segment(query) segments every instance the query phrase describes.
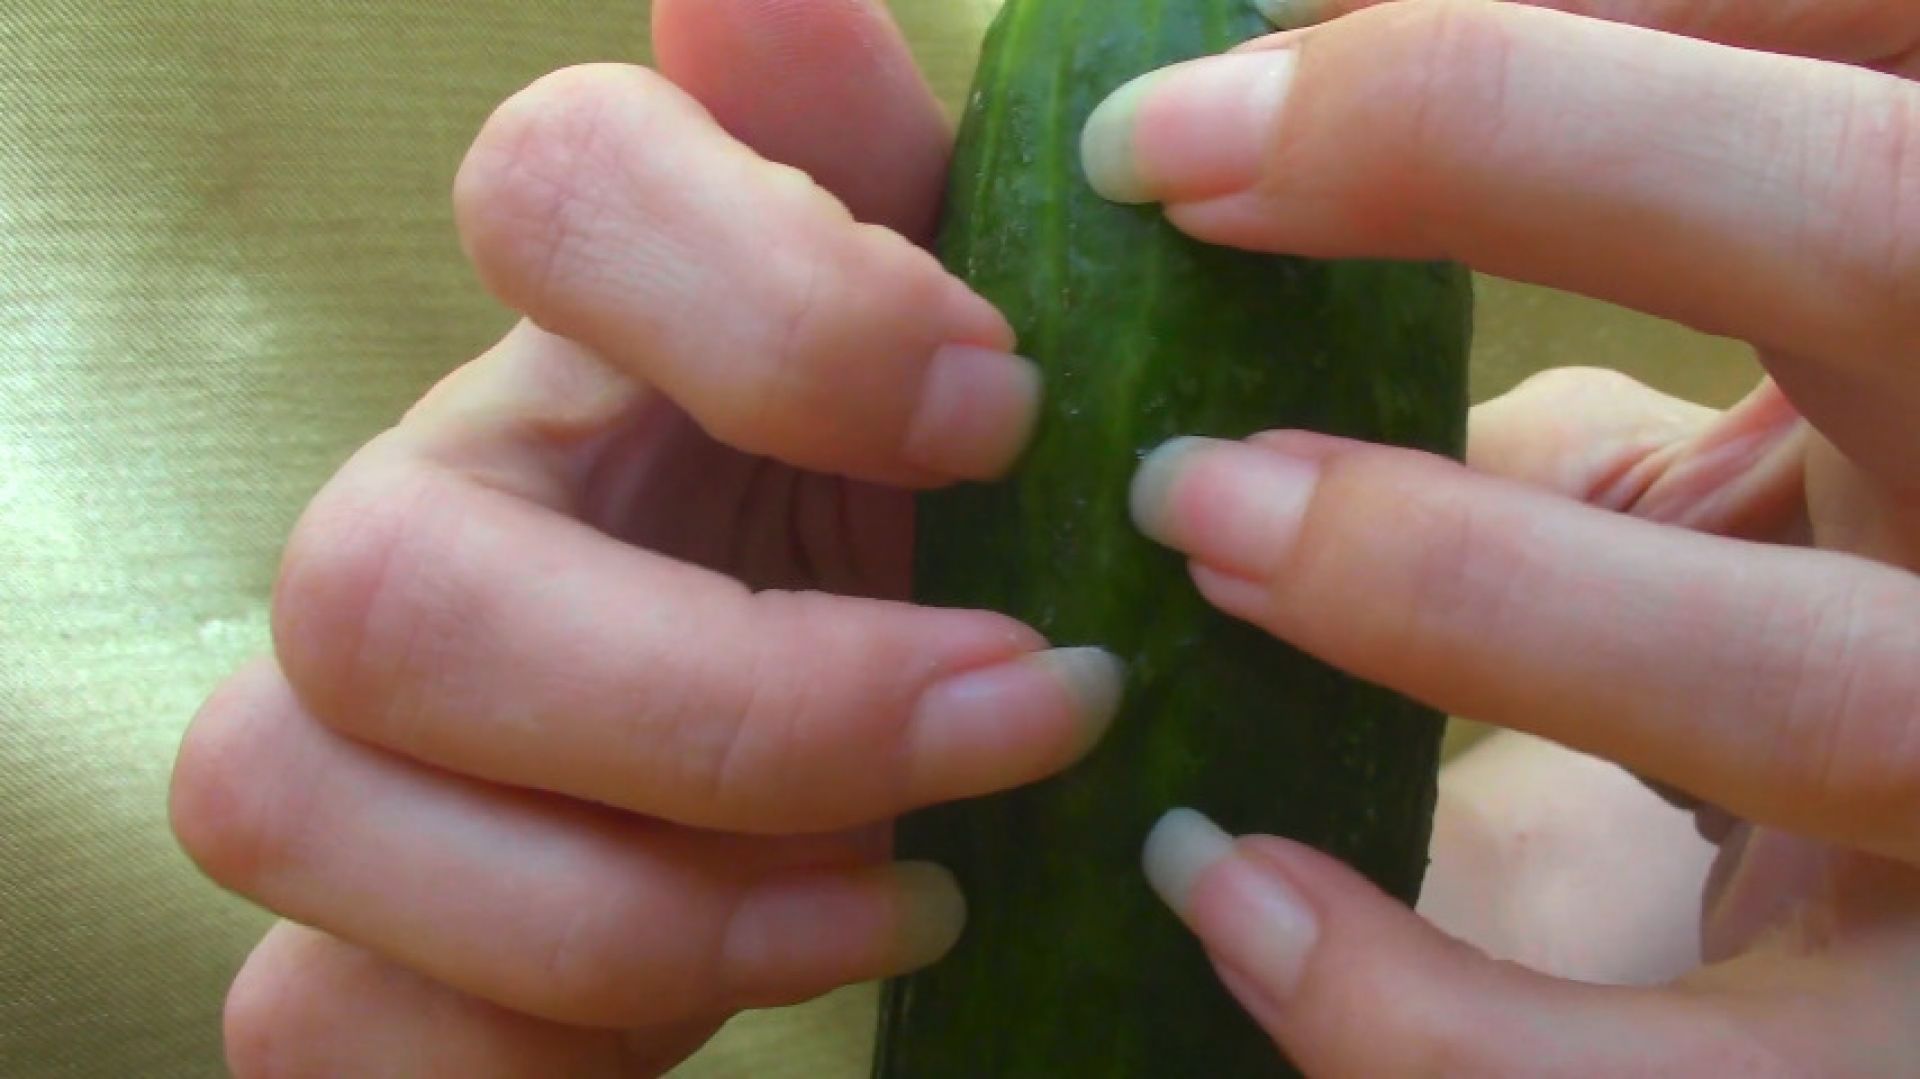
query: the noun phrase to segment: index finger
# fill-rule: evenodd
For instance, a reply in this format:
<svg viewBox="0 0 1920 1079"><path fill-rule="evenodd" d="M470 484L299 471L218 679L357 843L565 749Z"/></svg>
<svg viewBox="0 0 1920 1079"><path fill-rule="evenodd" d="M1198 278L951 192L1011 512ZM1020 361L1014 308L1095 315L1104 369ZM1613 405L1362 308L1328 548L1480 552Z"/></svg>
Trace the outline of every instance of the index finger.
<svg viewBox="0 0 1920 1079"><path fill-rule="evenodd" d="M1446 1L1388 5L1290 36L1272 48L1204 59L1156 73L1103 104L1087 125L1089 177L1111 198L1165 203L1172 223L1205 241L1319 257L1454 258L1483 271L1605 299L1763 346L1769 368L1805 416L1867 470L1912 486L1920 481L1911 416L1920 413L1920 387L1908 358L1920 339L1920 86L1863 69L1759 53L1519 5Z"/></svg>

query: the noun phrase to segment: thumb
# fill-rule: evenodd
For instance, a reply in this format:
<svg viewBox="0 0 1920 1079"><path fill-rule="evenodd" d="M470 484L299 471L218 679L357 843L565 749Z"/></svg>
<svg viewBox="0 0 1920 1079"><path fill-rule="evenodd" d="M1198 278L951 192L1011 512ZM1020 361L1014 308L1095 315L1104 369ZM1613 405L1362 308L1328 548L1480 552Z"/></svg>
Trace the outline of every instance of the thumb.
<svg viewBox="0 0 1920 1079"><path fill-rule="evenodd" d="M1335 859L1299 844L1270 837L1231 838L1199 813L1181 808L1165 816L1147 839L1144 860L1150 883L1198 936L1227 988L1302 1072L1314 1077L1392 1075L1552 1076L1777 1074L1782 1063L1740 1023L1698 994L1681 989L1623 989L1562 981L1489 958L1440 932Z"/></svg>

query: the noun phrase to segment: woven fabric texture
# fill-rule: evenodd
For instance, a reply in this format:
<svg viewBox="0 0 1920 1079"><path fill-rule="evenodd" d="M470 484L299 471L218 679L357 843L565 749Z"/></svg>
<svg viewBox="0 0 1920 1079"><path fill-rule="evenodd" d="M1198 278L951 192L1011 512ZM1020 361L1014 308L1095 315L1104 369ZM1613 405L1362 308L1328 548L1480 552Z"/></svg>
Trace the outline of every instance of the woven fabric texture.
<svg viewBox="0 0 1920 1079"><path fill-rule="evenodd" d="M483 348L511 319L482 293L460 259L446 195L465 146L494 104L543 72L581 60L644 60L647 11L643 0L409 2L405 0L12 0L0 5L0 1075L30 1079L220 1075L219 1012L224 987L267 919L206 883L176 850L165 827L165 786L176 741L196 705L222 675L266 645L265 607L280 545L301 506L342 459L445 371ZM1489 393L1544 364L1614 363L1696 396L1726 401L1751 373L1733 348L1536 289L1489 287L1478 382ZM809 1007L741 1019L683 1072L699 1076L855 1076L863 1071L872 991L856 988ZM960 98L992 0L899 0L895 7L946 100Z"/></svg>

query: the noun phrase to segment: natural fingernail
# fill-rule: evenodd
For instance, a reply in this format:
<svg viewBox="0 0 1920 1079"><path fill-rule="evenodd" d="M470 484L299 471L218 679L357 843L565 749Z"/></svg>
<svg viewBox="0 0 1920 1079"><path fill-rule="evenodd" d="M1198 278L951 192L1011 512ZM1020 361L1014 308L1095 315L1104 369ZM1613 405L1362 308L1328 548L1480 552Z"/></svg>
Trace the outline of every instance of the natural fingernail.
<svg viewBox="0 0 1920 1079"><path fill-rule="evenodd" d="M1082 132L1082 165L1090 184L1104 197L1121 203L1183 202L1215 198L1244 190L1258 181L1269 141L1276 128L1297 68L1297 50L1288 48L1208 57L1155 71L1123 85L1094 110Z"/></svg>
<svg viewBox="0 0 1920 1079"><path fill-rule="evenodd" d="M1324 21L1327 4L1322 0L1255 0L1255 6L1272 25L1281 30L1296 29Z"/></svg>
<svg viewBox="0 0 1920 1079"><path fill-rule="evenodd" d="M908 427L902 451L906 463L953 479L988 480L1003 473L1014 463L1033 431L1042 390L1040 371L1032 362L1011 354L969 345L946 345L929 360L918 405Z"/></svg>
<svg viewBox="0 0 1920 1079"><path fill-rule="evenodd" d="M964 927L966 912L964 897L953 875L942 866L925 862L901 862L888 867L895 889L895 922L892 954L899 970L912 970L928 965L945 955L957 941Z"/></svg>
<svg viewBox="0 0 1920 1079"><path fill-rule="evenodd" d="M1147 838L1142 861L1151 886L1221 961L1255 980L1266 993L1282 998L1295 987L1318 939L1318 923L1311 907L1276 865L1244 852L1227 834L1205 816L1190 809L1174 809L1161 818Z"/></svg>
<svg viewBox="0 0 1920 1079"><path fill-rule="evenodd" d="M1151 86L1166 73L1162 69L1132 79L1110 94L1090 115L1083 129L1081 144L1082 169L1090 185L1103 197L1116 202L1132 204L1155 201L1153 191L1140 171L1136 155L1135 130L1140 101Z"/></svg>
<svg viewBox="0 0 1920 1079"><path fill-rule="evenodd" d="M1177 808L1165 814L1150 831L1143 851L1143 867L1150 884L1165 903L1184 919L1195 883L1204 872L1233 853L1233 839L1204 815L1191 809Z"/></svg>
<svg viewBox="0 0 1920 1079"><path fill-rule="evenodd" d="M722 960L733 981L756 994L778 987L813 986L824 979L839 983L895 974L923 967L945 955L961 935L966 915L964 899L952 874L940 866L917 861L869 866L835 872L798 873L762 882L745 892L733 906L723 945Z"/></svg>
<svg viewBox="0 0 1920 1079"><path fill-rule="evenodd" d="M1101 648L1079 647L1043 651L946 679L924 692L911 719L914 790L923 797L958 797L1004 788L1044 777L1077 761L1093 748L1109 729L1122 697L1126 669L1118 658Z"/></svg>
<svg viewBox="0 0 1920 1079"><path fill-rule="evenodd" d="M1149 455L1135 475L1131 492L1131 508L1136 525L1152 539L1187 554L1200 563L1243 579L1264 580L1275 574L1295 542L1321 472L1314 462L1265 447L1203 438L1181 438L1170 441Z"/></svg>

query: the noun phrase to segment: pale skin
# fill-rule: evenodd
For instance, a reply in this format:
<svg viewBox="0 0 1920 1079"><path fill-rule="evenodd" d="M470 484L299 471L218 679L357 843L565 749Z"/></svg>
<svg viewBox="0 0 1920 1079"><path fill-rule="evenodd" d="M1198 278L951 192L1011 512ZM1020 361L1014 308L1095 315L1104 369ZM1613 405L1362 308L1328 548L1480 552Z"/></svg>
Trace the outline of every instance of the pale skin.
<svg viewBox="0 0 1920 1079"><path fill-rule="evenodd" d="M1163 204L1172 221L1206 242L1322 256L1454 257L1486 271L1586 293L1756 343L1770 379L1728 413L1687 405L1603 371L1555 372L1475 411L1468 465L1282 430L1239 443L1181 442L1143 465L1134 500L1140 527L1190 557L1197 588L1223 609L1353 672L1507 730L1449 768L1421 914L1399 908L1333 861L1269 836L1230 840L1183 813L1156 830L1148 867L1241 1002L1311 1075L1900 1074L1920 1044L1920 210L1920 9L1892 0L1567 0L1543 6L1454 2L1288 6L1288 21L1332 20L1163 74L1091 125L1089 177L1109 197ZM504 104L477 139L455 191L463 240L483 282L527 320L358 454L315 500L290 542L274 608L275 652L228 681L195 719L178 760L171 810L181 843L215 880L284 916L237 978L226 1009L229 1063L243 1075L654 1075L701 1045L727 1017L935 962L961 929L963 899L941 869L891 862L886 824L914 806L1017 786L1067 767L1097 741L1125 678L1109 658L994 615L906 605L912 491L994 476L1019 452L1043 387L1002 318L919 250L936 212L950 133L885 13L865 0L657 0L658 71L603 66L556 73ZM1700 813L1668 807L1634 773Z"/></svg>

